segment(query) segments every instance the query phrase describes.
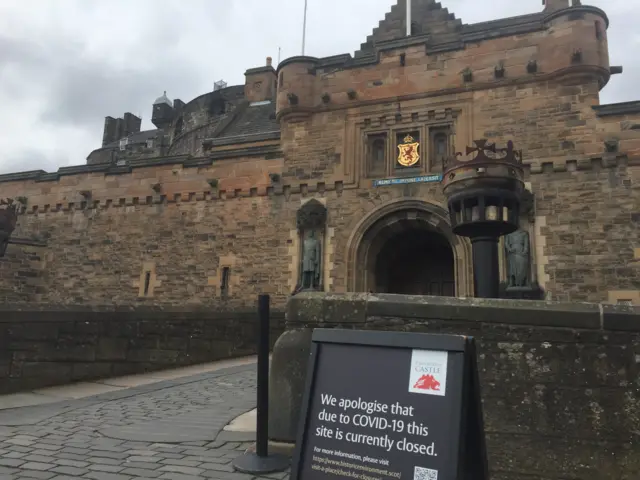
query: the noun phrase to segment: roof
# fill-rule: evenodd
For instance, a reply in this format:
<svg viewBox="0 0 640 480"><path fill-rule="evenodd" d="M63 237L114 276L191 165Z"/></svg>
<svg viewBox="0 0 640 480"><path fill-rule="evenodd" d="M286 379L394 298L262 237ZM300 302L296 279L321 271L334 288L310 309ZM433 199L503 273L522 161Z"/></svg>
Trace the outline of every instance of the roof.
<svg viewBox="0 0 640 480"><path fill-rule="evenodd" d="M169 105L169 106L173 106L173 102L167 97L166 92L165 90L163 94L163 95L159 97L154 101L153 105L164 104L162 103Z"/></svg>
<svg viewBox="0 0 640 480"><path fill-rule="evenodd" d="M155 129L151 130L143 131L136 133L132 134L126 137L122 137L128 139L128 144L139 144L146 143L147 140L154 139L157 135L160 129ZM112 142L103 146L102 148L118 147L120 143L120 139L119 141Z"/></svg>
<svg viewBox="0 0 640 480"><path fill-rule="evenodd" d="M276 107L274 102L265 103L261 102L254 105L251 104L242 111L218 137L221 138L239 136L248 136L271 132L280 132L279 124L276 120Z"/></svg>
<svg viewBox="0 0 640 480"><path fill-rule="evenodd" d="M276 107L275 102L269 101L251 103L245 102L237 108L232 117L211 137L206 139L203 143L207 148L223 145L229 145L270 140L276 140L280 138L280 128L279 124L276 120Z"/></svg>
<svg viewBox="0 0 640 480"><path fill-rule="evenodd" d="M592 109L595 110L597 116L601 117L608 116L612 116L629 115L640 114L640 101L629 101L631 102L626 102L611 104L592 106Z"/></svg>

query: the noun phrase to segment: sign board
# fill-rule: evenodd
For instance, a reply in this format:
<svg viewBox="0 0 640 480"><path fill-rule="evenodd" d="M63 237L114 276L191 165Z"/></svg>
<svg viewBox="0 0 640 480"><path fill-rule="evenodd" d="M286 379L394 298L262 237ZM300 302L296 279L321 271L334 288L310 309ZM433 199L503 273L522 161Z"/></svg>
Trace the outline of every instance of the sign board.
<svg viewBox="0 0 640 480"><path fill-rule="evenodd" d="M438 182L442 181L442 175L430 175L428 176L411 177L399 178L394 178L375 180L373 182L373 186L376 187L392 185L408 184L417 183L429 183Z"/></svg>
<svg viewBox="0 0 640 480"><path fill-rule="evenodd" d="M475 347L472 337L413 333L364 331L329 329L315 329L313 335L308 374L290 480L388 479L417 480L488 480L488 473Z"/></svg>

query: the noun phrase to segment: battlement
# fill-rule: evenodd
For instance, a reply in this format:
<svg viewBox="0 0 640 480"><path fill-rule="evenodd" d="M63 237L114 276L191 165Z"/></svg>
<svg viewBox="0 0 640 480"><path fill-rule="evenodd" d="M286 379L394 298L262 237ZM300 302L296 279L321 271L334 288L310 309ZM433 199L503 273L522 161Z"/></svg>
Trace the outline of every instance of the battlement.
<svg viewBox="0 0 640 480"><path fill-rule="evenodd" d="M244 157L245 163L251 157L262 156L268 164L265 169L247 170L249 176L213 178L217 171L206 169L217 164L216 156L193 158L186 156L169 157L133 162L125 167L107 166L84 166L60 168L57 173L47 173L41 170L14 174L0 175L0 184L5 184L2 195L11 197L11 191L20 192L27 198L27 206L22 207L21 213L31 214L165 204L222 201L246 198L283 196L287 201L293 194L304 198L315 195L341 197L344 190L374 188L371 180L363 179L357 184L338 180L290 182L281 178L282 152L272 146L240 152L233 151L227 158ZM640 166L640 156L630 158L623 154L606 154L597 157L566 160L562 162L525 162L523 166L527 177L563 173L611 170L619 168ZM110 187L112 175L128 179L122 180ZM170 174L179 178L164 184L160 177L166 178ZM56 188L47 187L43 190L36 185L55 182ZM397 186L390 185L385 187L374 187L380 191ZM99 173L105 174L101 181L95 176ZM218 169L217 174L223 175L229 172ZM72 180L68 177L80 175L84 177ZM136 194L125 194L126 190L135 190ZM85 189L90 185L94 185L94 191ZM30 193L35 193L35 204L33 197L29 197Z"/></svg>
<svg viewBox="0 0 640 480"><path fill-rule="evenodd" d="M509 86L549 82L570 82L579 76L583 83L594 82L602 90L613 74L620 73L620 67L610 67L606 34L609 20L604 12L598 8L576 4L562 9L548 9L538 13L464 26L434 0L413 0L417 19L425 24L417 33L407 36L400 27L404 2L397 4L355 57L347 54L321 58L299 56L286 59L278 66L279 83L277 109L278 119L296 121L320 111L368 106L391 100L402 101L418 98L459 94L471 91L485 91ZM518 49L514 49L513 37L519 37Z"/></svg>

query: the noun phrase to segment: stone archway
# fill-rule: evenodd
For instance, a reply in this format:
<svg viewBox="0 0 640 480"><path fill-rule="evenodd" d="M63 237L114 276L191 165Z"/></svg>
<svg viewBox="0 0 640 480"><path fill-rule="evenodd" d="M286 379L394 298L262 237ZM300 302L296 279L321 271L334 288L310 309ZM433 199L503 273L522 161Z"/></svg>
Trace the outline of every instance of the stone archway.
<svg viewBox="0 0 640 480"><path fill-rule="evenodd" d="M403 199L388 203L376 209L360 221L349 239L347 255L347 290L353 292L425 294L465 297L473 295L472 261L470 242L453 234L448 221L448 212L438 205L418 200L407 200Z"/></svg>

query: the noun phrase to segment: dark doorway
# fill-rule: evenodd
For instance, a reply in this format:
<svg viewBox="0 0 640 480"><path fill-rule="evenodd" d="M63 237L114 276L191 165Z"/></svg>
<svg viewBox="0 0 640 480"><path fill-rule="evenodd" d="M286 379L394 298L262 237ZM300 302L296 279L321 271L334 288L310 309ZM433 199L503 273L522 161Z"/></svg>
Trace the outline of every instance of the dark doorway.
<svg viewBox="0 0 640 480"><path fill-rule="evenodd" d="M409 229L396 234L387 240L377 255L375 266L376 292L381 293L416 295L455 296L454 256L451 246L445 238L435 233L425 229Z"/></svg>

